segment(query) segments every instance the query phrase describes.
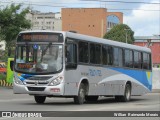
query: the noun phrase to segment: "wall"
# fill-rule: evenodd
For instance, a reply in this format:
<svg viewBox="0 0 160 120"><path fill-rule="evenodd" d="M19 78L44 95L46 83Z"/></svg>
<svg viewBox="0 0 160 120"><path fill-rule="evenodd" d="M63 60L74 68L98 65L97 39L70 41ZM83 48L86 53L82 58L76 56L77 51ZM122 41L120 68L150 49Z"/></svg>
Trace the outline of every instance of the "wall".
<svg viewBox="0 0 160 120"><path fill-rule="evenodd" d="M153 68L153 72L152 81L152 85L153 83L152 89L159 89L160 91L160 68Z"/></svg>
<svg viewBox="0 0 160 120"><path fill-rule="evenodd" d="M106 27L106 9L102 8L98 9L100 8L62 8L62 30L64 31L68 31L72 30L76 31L81 34L84 34L93 36L100 37L105 33Z"/></svg>
<svg viewBox="0 0 160 120"><path fill-rule="evenodd" d="M64 31L68 31L72 30L73 31L77 31L78 33L92 36L99 37L103 37L104 35L107 31L107 16L110 15L115 15L120 19L120 23L123 23L123 14L119 12L107 12L107 9L105 8L62 8L62 30Z"/></svg>
<svg viewBox="0 0 160 120"><path fill-rule="evenodd" d="M151 49L152 53L152 60L153 64L160 64L160 42L155 42L151 43L151 46L149 48ZM143 46L147 45L146 44L146 42L135 42L134 45Z"/></svg>

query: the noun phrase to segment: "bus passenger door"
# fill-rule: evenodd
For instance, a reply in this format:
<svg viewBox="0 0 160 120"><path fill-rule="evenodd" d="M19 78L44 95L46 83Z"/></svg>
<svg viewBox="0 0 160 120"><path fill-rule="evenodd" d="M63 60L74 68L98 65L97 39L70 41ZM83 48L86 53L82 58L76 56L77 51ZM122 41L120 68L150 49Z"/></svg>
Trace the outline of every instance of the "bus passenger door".
<svg viewBox="0 0 160 120"><path fill-rule="evenodd" d="M69 96L76 95L77 93L76 91L77 89L76 83L78 83L77 70L76 71L77 67L77 44L72 42L68 42L66 45L65 50L65 65L66 63L65 68L65 95L71 95Z"/></svg>

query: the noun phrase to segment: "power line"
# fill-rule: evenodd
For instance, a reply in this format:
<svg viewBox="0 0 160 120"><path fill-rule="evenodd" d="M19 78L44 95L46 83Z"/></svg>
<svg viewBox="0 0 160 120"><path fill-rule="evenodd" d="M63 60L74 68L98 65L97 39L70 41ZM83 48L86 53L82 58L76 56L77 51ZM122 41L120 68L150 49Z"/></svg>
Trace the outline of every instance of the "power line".
<svg viewBox="0 0 160 120"><path fill-rule="evenodd" d="M106 0L108 1L102 0L78 0L81 1L90 1L97 2L95 1L100 2L106 2L117 3L121 3L134 4L156 4L160 5L160 3L158 2L154 3L146 2L139 2L129 1L131 2L123 1L110 1Z"/></svg>
<svg viewBox="0 0 160 120"><path fill-rule="evenodd" d="M131 10L144 11L158 11L159 13L160 10L153 10L141 9L117 9L107 8L107 10L120 10L124 11Z"/></svg>
<svg viewBox="0 0 160 120"><path fill-rule="evenodd" d="M28 5L41 6L54 7L65 7L67 6L62 6L54 5L56 6L52 5L47 5L37 4L27 3L29 4L22 2L23 3L13 2L16 4ZM12 2L0 2L1 3L14 3Z"/></svg>
<svg viewBox="0 0 160 120"><path fill-rule="evenodd" d="M89 1L98 2L104 2L117 3L122 3L135 4L155 4L160 5L160 3L156 2L158 3L143 2L136 2L130 1L132 2L122 1L110 1L106 0L108 1L102 0L78 0L81 1L85 2L85 3L77 3L78 4L95 4L93 3L87 3L85 1ZM69 3L63 2L57 3L59 2L48 2L47 3L52 4L76 4L76 3L70 2ZM36 5L40 3L41 4L46 3L46 2L29 2L31 4L36 4ZM6 2L0 2L3 3L13 3L13 1L8 2L4 1ZM23 2L14 2L17 3L23 3L27 2L27 1Z"/></svg>
<svg viewBox="0 0 160 120"><path fill-rule="evenodd" d="M38 4L34 3L30 3L22 2L24 3L17 2L13 2L16 4L28 5L39 6L53 7L58 7L65 8L69 8L66 6L52 5L39 4L37 3ZM155 11L153 12L158 11L160 11L160 10L156 10L150 9L151 10L143 9L127 9L121 8L123 9L117 8L118 9L111 8L107 8L107 10L117 10L126 11L130 10L133 11L131 10L145 11ZM13 3L11 2L0 2L3 3ZM56 3L59 4L61 3ZM84 8L86 7L81 7ZM63 2L63 4L64 4L64 3ZM76 7L75 6L75 8L76 8Z"/></svg>

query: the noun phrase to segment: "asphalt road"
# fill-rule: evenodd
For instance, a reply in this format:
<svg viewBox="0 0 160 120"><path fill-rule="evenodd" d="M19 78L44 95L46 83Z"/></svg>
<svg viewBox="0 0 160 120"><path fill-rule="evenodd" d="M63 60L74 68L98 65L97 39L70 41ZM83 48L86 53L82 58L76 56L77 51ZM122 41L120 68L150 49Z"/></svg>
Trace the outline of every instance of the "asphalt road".
<svg viewBox="0 0 160 120"><path fill-rule="evenodd" d="M160 93L149 93L143 96L133 96L131 101L126 103L121 102L117 102L111 97L100 97L98 101L95 103L85 103L82 105L75 105L72 98L47 98L44 104L36 104L32 96L20 94L13 94L13 92L11 88L8 88L0 87L0 111L100 111L98 112L103 111L160 111Z"/></svg>

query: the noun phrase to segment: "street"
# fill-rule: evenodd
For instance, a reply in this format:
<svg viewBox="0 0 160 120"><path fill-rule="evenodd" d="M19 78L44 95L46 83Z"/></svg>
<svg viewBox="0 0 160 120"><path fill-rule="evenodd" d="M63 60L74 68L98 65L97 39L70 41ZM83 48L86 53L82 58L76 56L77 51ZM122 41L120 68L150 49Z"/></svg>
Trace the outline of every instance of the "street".
<svg viewBox="0 0 160 120"><path fill-rule="evenodd" d="M82 105L75 105L72 98L47 98L45 103L43 104L36 104L32 96L20 94L13 94L12 88L10 88L0 87L0 110L1 112L6 111L21 111L19 112L28 111L36 111L54 111L54 112L58 117L53 118L55 119L62 120L73 120L78 119L76 120L81 120L81 117L75 117L76 111L91 111L95 111L93 114L89 112L90 116L89 114L90 117L86 117L85 119L90 120L94 120L98 119L102 120L106 120L106 118L99 115L100 117L95 118L96 114L96 111L99 112L97 115L102 112L113 111L160 111L160 93L148 93L147 95L141 96L133 96L131 101L127 103L116 102L113 97L100 97L97 103L85 103ZM113 117L107 117L107 119L117 120L121 119L126 120L135 120L138 118L136 117L117 117L119 118ZM52 117L35 118L34 117L30 118L25 118L22 119L24 120L41 120L48 119L46 120L53 119ZM145 120L157 120L160 118L156 117L148 117L150 118L145 117ZM17 117L15 118L0 118L1 119L8 119L19 120L23 118L21 118ZM58 111L64 111L62 112L62 116L68 114L66 115L70 114L69 117L60 117L61 116L61 112L59 113ZM66 111L72 111L68 113L63 112ZM144 119L143 117L140 117L139 120ZM75 111L74 113L71 112ZM74 115L74 117L71 116ZM87 112L85 113L88 114Z"/></svg>
<svg viewBox="0 0 160 120"><path fill-rule="evenodd" d="M0 111L160 111L160 93L149 93L143 96L132 96L132 100L130 102L126 103L121 102L117 102L111 97L100 97L98 101L93 103L86 103L82 105L75 105L72 98L47 98L44 104L39 104L35 103L33 96L30 96L26 94L13 94L13 92L11 88L7 88L1 87L0 90Z"/></svg>

